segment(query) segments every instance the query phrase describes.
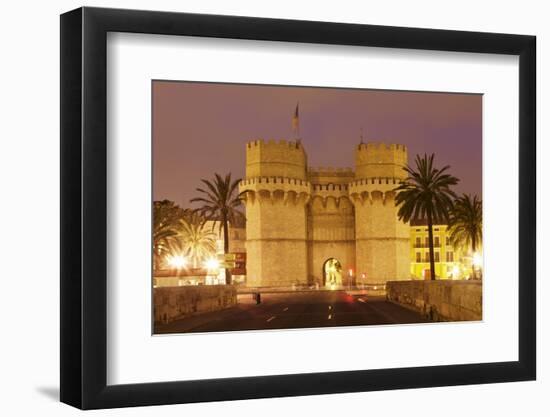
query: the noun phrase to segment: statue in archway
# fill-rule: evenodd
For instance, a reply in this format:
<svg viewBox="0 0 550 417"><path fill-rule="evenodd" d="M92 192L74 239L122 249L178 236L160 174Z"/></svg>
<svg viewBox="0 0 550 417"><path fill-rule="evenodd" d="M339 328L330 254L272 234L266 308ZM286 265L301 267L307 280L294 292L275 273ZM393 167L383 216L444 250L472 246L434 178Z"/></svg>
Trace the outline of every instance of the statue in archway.
<svg viewBox="0 0 550 417"><path fill-rule="evenodd" d="M342 274L341 272L342 268L340 262L333 257L325 262L325 267L324 265L325 273L325 285L328 287L336 287L342 285Z"/></svg>

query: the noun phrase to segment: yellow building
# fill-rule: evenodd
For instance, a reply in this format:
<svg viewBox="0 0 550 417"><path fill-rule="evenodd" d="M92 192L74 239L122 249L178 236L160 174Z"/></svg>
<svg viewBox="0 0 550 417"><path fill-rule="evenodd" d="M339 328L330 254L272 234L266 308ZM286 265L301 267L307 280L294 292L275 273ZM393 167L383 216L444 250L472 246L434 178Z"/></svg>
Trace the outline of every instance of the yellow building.
<svg viewBox="0 0 550 417"><path fill-rule="evenodd" d="M447 231L447 225L443 224L433 225L435 271L437 279L464 279L469 277L471 272L471 261L468 268L464 265L467 259L464 259L462 251L455 249L449 240L449 235ZM430 262L428 230L426 222L411 222L410 231L411 275L413 279L430 279Z"/></svg>

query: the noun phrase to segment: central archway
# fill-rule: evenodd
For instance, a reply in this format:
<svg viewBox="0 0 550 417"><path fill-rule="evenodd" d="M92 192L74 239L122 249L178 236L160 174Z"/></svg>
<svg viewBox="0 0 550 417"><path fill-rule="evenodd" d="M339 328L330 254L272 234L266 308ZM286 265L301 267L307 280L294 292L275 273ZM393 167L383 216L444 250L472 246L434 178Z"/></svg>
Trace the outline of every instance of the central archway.
<svg viewBox="0 0 550 417"><path fill-rule="evenodd" d="M329 258L324 262L323 267L323 286L332 288L341 287L343 283L342 276L342 267L340 262L335 258Z"/></svg>

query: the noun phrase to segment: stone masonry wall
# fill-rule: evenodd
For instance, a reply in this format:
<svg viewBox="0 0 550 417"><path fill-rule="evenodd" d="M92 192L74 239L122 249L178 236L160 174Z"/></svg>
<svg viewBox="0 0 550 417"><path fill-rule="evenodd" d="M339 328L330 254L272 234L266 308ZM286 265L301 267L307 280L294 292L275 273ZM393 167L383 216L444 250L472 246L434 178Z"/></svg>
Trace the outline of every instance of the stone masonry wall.
<svg viewBox="0 0 550 417"><path fill-rule="evenodd" d="M477 321L482 320L482 281L465 281L437 280L435 281L391 281L386 284L387 299L414 310L435 321Z"/></svg>
<svg viewBox="0 0 550 417"><path fill-rule="evenodd" d="M178 319L197 314L206 312L220 310L237 304L237 292L235 286L221 285L216 285L208 286L200 285L198 286L164 287L160 288L154 288L153 303L154 301L154 319L155 323L166 323Z"/></svg>

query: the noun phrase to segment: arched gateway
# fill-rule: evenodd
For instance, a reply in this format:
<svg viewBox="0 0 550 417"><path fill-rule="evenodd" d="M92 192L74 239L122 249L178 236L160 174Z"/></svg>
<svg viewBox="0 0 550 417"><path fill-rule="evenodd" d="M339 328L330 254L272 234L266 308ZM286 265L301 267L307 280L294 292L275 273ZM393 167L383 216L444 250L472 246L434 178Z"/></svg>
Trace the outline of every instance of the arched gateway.
<svg viewBox="0 0 550 417"><path fill-rule="evenodd" d="M339 287L343 285L342 274L342 268L341 264L337 259L333 258L329 258L324 262L323 267L323 286L333 288Z"/></svg>

